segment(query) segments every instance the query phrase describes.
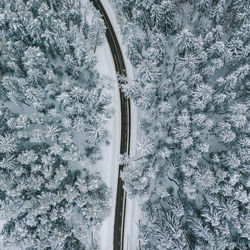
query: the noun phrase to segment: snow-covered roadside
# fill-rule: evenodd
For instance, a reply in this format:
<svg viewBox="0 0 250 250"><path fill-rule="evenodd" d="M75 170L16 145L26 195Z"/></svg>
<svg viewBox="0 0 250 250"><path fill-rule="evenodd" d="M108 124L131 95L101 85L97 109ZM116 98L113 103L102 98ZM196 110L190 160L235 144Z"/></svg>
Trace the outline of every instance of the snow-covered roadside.
<svg viewBox="0 0 250 250"><path fill-rule="evenodd" d="M141 213L138 200L134 199L132 199L127 196L126 211L125 223L124 242L124 250L132 250L139 249L139 243L138 238L139 230L138 226L141 215ZM136 107L132 102L131 105L131 139L130 154L132 158L136 153L136 142L140 134L139 128L137 126L137 122L138 116ZM131 77L130 73L128 71L128 76Z"/></svg>
<svg viewBox="0 0 250 250"><path fill-rule="evenodd" d="M139 245L138 238L138 226L140 215L140 211L137 200L131 199L127 196L126 211L125 225L124 240L124 249L129 250L138 249ZM133 78L133 71L132 66L125 53L126 50L122 43L122 35L121 37L119 26L117 22L116 16L108 0L101 0L102 3L108 15L114 29L121 48L126 67L127 71L128 78ZM133 158L136 152L137 124L137 111L135 105L131 103L131 135L130 150L130 154ZM101 245L101 249L106 250L112 250L112 244L111 247L107 248ZM113 233L113 228L108 230ZM113 234L112 238L111 245L113 242ZM105 225L104 222L103 229ZM108 242L108 239L105 240ZM115 202L115 198L113 201Z"/></svg>
<svg viewBox="0 0 250 250"><path fill-rule="evenodd" d="M107 40L105 40L104 44L98 47L96 53L97 58L98 62L96 68L101 75L108 77L112 80L113 84L112 95L112 105L115 111L113 118L107 123L107 128L111 136L111 142L109 146L102 146L103 159L97 163L97 169L101 172L101 176L109 188L111 189L112 207L110 215L104 221L101 229L99 235L99 242L101 250L111 250L113 245L113 234L115 211L115 205L117 185L117 179L119 167L119 162L118 164L120 149L120 131L121 127L120 120L120 101L118 85L116 75L115 68L109 46Z"/></svg>

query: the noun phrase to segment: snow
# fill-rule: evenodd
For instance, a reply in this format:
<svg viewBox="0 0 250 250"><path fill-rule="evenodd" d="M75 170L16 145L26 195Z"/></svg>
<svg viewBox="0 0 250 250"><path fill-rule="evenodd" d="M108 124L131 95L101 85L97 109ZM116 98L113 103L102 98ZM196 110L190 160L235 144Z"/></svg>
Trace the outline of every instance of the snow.
<svg viewBox="0 0 250 250"><path fill-rule="evenodd" d="M113 61L109 46L107 40L105 40L104 44L98 47L96 53L97 58L98 62L96 68L101 75L109 77L113 81L112 98L112 105L115 111L113 118L107 123L107 128L111 136L110 145L102 147L103 159L97 163L97 168L100 172L101 176L109 188L111 189L112 207L110 215L104 221L100 231L100 236L99 242L101 250L108 250L112 249L113 241L113 232L115 212L115 206L117 183L117 179L119 167L119 162L118 164L120 149L120 130L121 126L120 121L120 99L118 85L116 77L115 67Z"/></svg>
<svg viewBox="0 0 250 250"><path fill-rule="evenodd" d="M129 199L131 198L127 197L126 212L125 224L124 243L124 250L137 249L139 249L139 242L138 238L139 230L138 226L141 214L138 201L134 199Z"/></svg>
<svg viewBox="0 0 250 250"><path fill-rule="evenodd" d="M139 230L138 226L141 215L139 204L138 200L129 198L127 195L126 212L125 222L124 241L124 250L137 249L139 249L139 243L138 238ZM136 153L136 142L138 137L140 133L139 127L137 127L137 118L138 120L136 107L132 102L131 105L131 131L130 154L132 158ZM131 77L133 76L129 70L128 71L128 76Z"/></svg>
<svg viewBox="0 0 250 250"><path fill-rule="evenodd" d="M111 146L103 148L104 159L99 164L102 176L107 185L112 188L112 209L110 215L104 222L100 232L100 250L109 250L113 249L113 238L114 218L116 194L118 170L118 162L120 139L120 105L118 85L116 78L115 69L111 53L106 40L105 44L101 47L99 47L96 53L98 61L97 68L100 74L108 75L113 79L115 79L115 88L113 94L113 102L116 113L115 115L108 125L108 128L112 136ZM124 241L124 249L128 250L132 249L136 249L139 247L138 236L138 226L140 215L139 204L137 200L128 198L127 196ZM121 48L127 71L128 78L133 78L133 71L132 66L126 56L125 51L126 51L122 44L122 37L119 30L119 26L114 12L108 0L101 0L102 3L107 13L115 31ZM131 102L131 136L130 155L134 156L136 152L137 124L137 111L135 105Z"/></svg>
<svg viewBox="0 0 250 250"><path fill-rule="evenodd" d="M16 246L12 246L4 247L3 242L3 238L4 237L0 236L0 250L17 250L21 249ZM6 222L5 220L1 219L0 220L0 232L2 231L3 227Z"/></svg>
<svg viewBox="0 0 250 250"><path fill-rule="evenodd" d="M94 235L94 239L99 243L101 250L109 250L113 249L113 233L115 213L115 205L119 164L118 162L120 150L120 130L121 126L120 121L120 99L118 85L116 75L115 68L109 46L105 39L105 43L97 48L96 54L98 61L96 68L102 76L106 76L112 80L114 86L112 90L112 105L115 110L115 113L113 117L107 124L107 128L112 138L111 137L110 145L102 147L103 159L97 163L96 169L100 172L101 176L111 191L112 206L110 215L105 219L98 235ZM127 197L125 226L124 243L124 249L134 249L138 248L138 223L140 214L138 204L138 202ZM129 78L133 77L132 67L124 52L125 50L122 45L121 41L122 41L115 15L108 1L106 0L105 1L101 1L107 12L116 34L122 50ZM137 118L136 108L131 102L131 143L130 152L131 156L135 155L136 145L137 128L136 124ZM0 250L7 250L1 244L0 245ZM0 226L0 230L3 224L3 220ZM15 249L17 248L8 248L8 250Z"/></svg>

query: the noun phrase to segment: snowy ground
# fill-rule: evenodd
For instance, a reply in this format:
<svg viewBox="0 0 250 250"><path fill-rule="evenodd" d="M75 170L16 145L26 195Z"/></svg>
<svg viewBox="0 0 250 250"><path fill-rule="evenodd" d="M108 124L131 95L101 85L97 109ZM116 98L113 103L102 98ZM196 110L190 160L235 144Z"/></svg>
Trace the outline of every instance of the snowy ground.
<svg viewBox="0 0 250 250"><path fill-rule="evenodd" d="M100 231L100 239L99 243L102 250L111 250L113 241L113 230L114 222L115 204L117 183L118 169L119 164L118 163L120 148L120 102L118 85L116 79L116 74L114 65L112 57L107 41L103 45L97 48L96 55L98 60L97 69L102 76L104 75L109 77L109 78L113 79L112 100L113 108L115 109L115 113L112 119L108 122L107 126L110 133L112 137L110 146L103 146L102 150L103 154L103 159L98 163L97 167L100 172L103 179L109 188L111 188L112 196L112 209L110 215L106 218Z"/></svg>
<svg viewBox="0 0 250 250"><path fill-rule="evenodd" d="M96 54L98 59L98 63L97 68L100 73L109 76L113 79L115 84L113 94L113 103L116 111L115 115L108 125L108 127L111 132L112 138L111 145L108 147L104 147L104 159L99 164L103 179L112 190L112 210L110 216L105 220L100 233L100 244L101 250L111 250L113 247L113 233L114 219L115 205L117 181L118 169L118 160L120 145L120 108L118 86L111 53L106 40L106 43L101 47L99 47ZM127 198L127 200L124 240L124 249L131 250L139 249L138 234L138 224L140 216L140 212L137 201ZM109 17L115 31L122 50L129 78L133 77L132 67L126 56L125 49L122 45L122 40L115 14L108 0L101 0L102 3ZM131 156L135 155L136 148L137 126L137 118L136 107L131 103L131 143L130 154Z"/></svg>
<svg viewBox="0 0 250 250"><path fill-rule="evenodd" d="M138 235L139 232L138 227L139 222L141 214L140 212L139 203L137 200L128 198L127 196L126 211L125 225L124 242L124 250L136 250L136 249L140 250L139 246ZM136 141L140 135L140 131L137 127L137 121L139 114L137 114L137 111L135 105L131 103L131 140L130 155L133 157L136 153ZM128 73L129 77L132 76L129 71Z"/></svg>

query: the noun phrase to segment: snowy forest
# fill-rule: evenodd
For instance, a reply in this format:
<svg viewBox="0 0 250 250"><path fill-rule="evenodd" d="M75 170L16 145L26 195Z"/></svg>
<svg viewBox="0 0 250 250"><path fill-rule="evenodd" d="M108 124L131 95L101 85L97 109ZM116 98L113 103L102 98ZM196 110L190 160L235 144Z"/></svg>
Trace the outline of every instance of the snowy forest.
<svg viewBox="0 0 250 250"><path fill-rule="evenodd" d="M122 79L128 82L122 86L123 92L137 106L141 132L136 155L129 157L125 154L121 158L121 162L126 165L122 175L127 193L132 197L140 198L141 203L142 218L139 226L139 238L141 245L140 249L157 249L230 250L246 250L250 248L250 206L249 202L250 174L249 166L250 160L250 125L249 121L250 103L249 95L250 89L250 0L112 0L119 22L127 54L134 68L134 79Z"/></svg>
<svg viewBox="0 0 250 250"><path fill-rule="evenodd" d="M121 175L126 193L131 199L139 200L140 213L138 242L140 247L129 250L250 250L250 54L250 0L107 0L113 7L123 41L122 45L132 66L133 77L119 76L120 90L136 107L138 136L135 155L124 154L120 156L120 164L123 168ZM105 41L105 24L101 15L89 0L0 0L0 223L2 227L0 237L6 250L16 248L22 250L91 250L100 248L98 233L104 222L112 213L112 191L102 177L97 165L104 157L103 147L111 144L111 139L120 135L110 134L107 125L116 113L112 103L112 88L110 80L99 73L97 67L98 61L96 53ZM113 165L113 173L120 167ZM114 225L108 225L112 234Z"/></svg>
<svg viewBox="0 0 250 250"><path fill-rule="evenodd" d="M108 85L95 69L96 61L95 53L96 47L101 44L105 36L105 26L100 15L88 1L73 0L0 0L0 7L0 106L0 217L4 222L2 234L6 250L16 245L20 249L93 249L97 247L95 242L91 242L91 234L100 228L102 222L110 211L110 192L98 173L94 168L96 161L102 158L101 145L109 143L109 134L104 126L113 114Z"/></svg>

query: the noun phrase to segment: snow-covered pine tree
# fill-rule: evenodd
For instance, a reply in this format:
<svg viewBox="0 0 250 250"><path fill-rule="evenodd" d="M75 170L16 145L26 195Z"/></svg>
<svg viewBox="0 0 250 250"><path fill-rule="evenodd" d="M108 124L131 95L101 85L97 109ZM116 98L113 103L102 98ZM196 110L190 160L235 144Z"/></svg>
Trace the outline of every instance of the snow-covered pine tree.
<svg viewBox="0 0 250 250"><path fill-rule="evenodd" d="M249 173L249 147L248 143L249 117L249 75L250 2L243 0L224 1L203 0L193 1L186 0L152 1L130 1L112 0L117 12L123 14L120 18L121 29L129 58L134 68L134 80L128 79L128 84L123 86L123 91L137 106L140 116L141 138L153 144L152 150L141 153L140 148L124 169L123 178L125 188L131 196L141 197L147 201L142 207L144 218L139 232L147 248L176 249L249 249L249 224L245 219L249 211L249 189L248 185ZM170 245L176 240L173 231L161 237L165 240L164 247L159 243L157 247L154 242L159 239L153 234L157 231L154 224L157 219L164 221L163 208L157 208L159 216L153 220L148 219L155 216L144 208L147 203L154 205L170 196L182 204L184 212L180 227L184 232L182 242L188 243L183 247ZM162 54L156 53L158 60L149 52L160 50ZM158 36L164 42L159 48ZM151 73L157 71L157 78ZM162 225L161 232L166 231Z"/></svg>
<svg viewBox="0 0 250 250"><path fill-rule="evenodd" d="M91 4L86 1L57 0L53 1L41 0L3 0L0 4L0 27L1 31L0 54L1 77L0 82L0 103L3 107L0 111L0 194L0 212L5 224L2 233L6 247L13 244L23 249L64 249L92 247L90 237L91 232L99 229L109 210L109 191L105 184L97 173L89 172L88 168L92 169L96 161L102 157L100 148L102 143L108 143L109 136L105 128L105 124L113 114L110 104L111 100L107 80L101 78L95 69L96 59L91 48L93 48L91 33L98 34L98 46L104 37L103 21Z"/></svg>

